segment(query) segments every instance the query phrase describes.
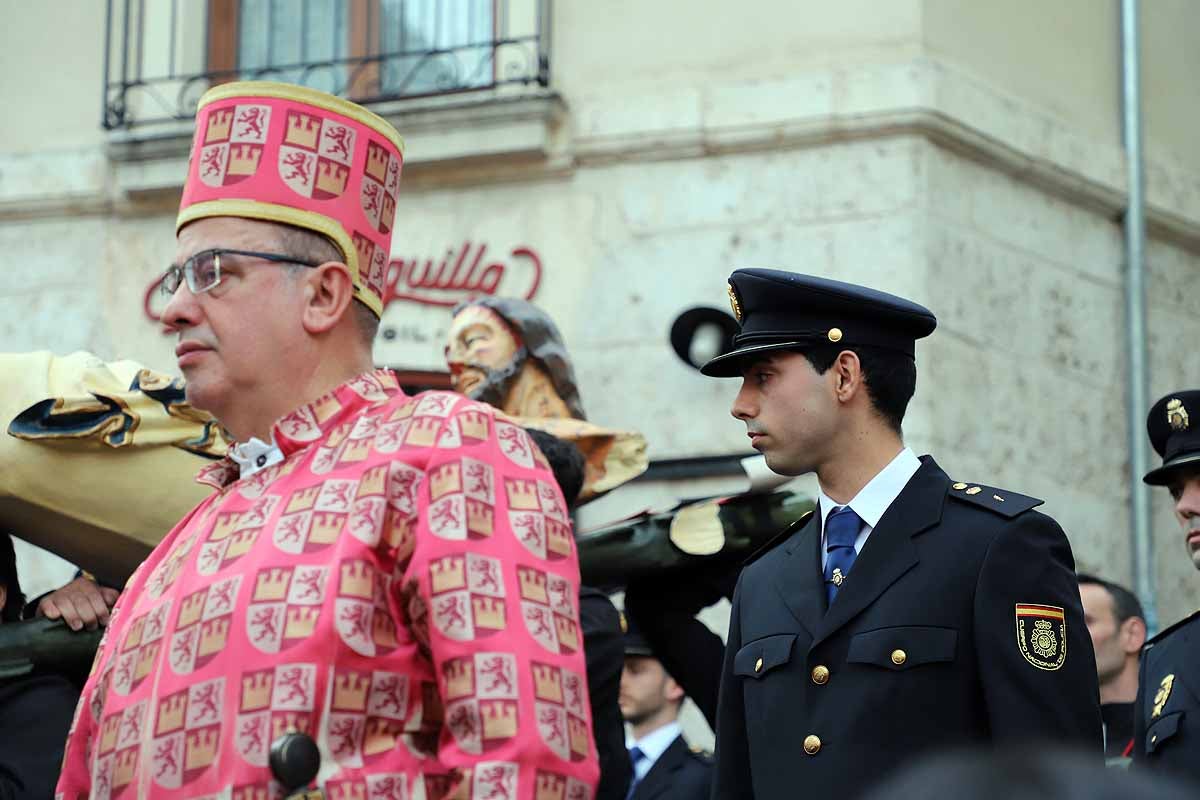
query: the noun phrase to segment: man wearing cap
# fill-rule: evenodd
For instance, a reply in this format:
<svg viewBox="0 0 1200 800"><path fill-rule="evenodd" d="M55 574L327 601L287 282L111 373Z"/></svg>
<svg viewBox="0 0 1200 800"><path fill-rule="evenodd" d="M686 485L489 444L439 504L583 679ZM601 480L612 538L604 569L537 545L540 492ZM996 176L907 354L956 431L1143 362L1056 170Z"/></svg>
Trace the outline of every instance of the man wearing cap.
<svg viewBox="0 0 1200 800"><path fill-rule="evenodd" d="M1165 629L1147 642L1141 656L1138 693L1134 712L1134 765L1160 769L1200 782L1200 611ZM1150 441L1164 463L1144 476L1145 483L1169 488L1188 557L1200 569L1200 390L1174 392L1160 399L1149 412L1147 425Z"/></svg>
<svg viewBox="0 0 1200 800"><path fill-rule="evenodd" d="M710 756L688 746L677 719L686 693L665 669L635 625L629 623L625 635L625 662L620 683L620 709L632 732L633 742L629 750L634 773L627 800L651 800L670 797L674 800L708 800L711 791L712 761Z"/></svg>
<svg viewBox="0 0 1200 800"><path fill-rule="evenodd" d="M213 89L200 100L194 149L177 224L178 259L162 279L171 298L161 317L176 346L190 404L216 416L237 444L198 476L215 491L172 530L133 575L115 608L76 714L57 793L67 800L126 796L260 798L314 785L330 798L533 798L541 792L588 800L597 776L577 607L578 565L562 495L544 458L522 430L480 403L447 392L406 397L392 372L373 369L371 349L379 316L402 158L400 138L389 124L359 106L322 93L281 83L229 83Z"/></svg>
<svg viewBox="0 0 1200 800"><path fill-rule="evenodd" d="M1102 738L1095 661L1082 613L1070 546L1058 523L1033 509L1042 501L977 483L954 481L928 456L918 457L902 443L901 422L915 387L915 341L934 331L934 314L910 301L860 286L776 270L746 269L732 273L728 290L741 327L732 351L709 362L702 370L707 375L743 378L732 409L773 471L790 476L815 471L820 487L818 509L797 521L742 572L733 602L718 713L715 794L718 798L791 798L800 789L813 798L852 795L922 752L974 742L1030 746L1042 743L1087 748L1100 760Z"/></svg>

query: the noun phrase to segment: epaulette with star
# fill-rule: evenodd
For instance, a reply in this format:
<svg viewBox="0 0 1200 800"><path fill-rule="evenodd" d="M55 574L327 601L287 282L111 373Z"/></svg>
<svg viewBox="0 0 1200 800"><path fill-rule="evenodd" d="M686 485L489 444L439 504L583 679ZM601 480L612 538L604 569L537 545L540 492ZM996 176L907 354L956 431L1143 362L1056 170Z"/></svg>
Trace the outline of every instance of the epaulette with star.
<svg viewBox="0 0 1200 800"><path fill-rule="evenodd" d="M1007 518L1011 518L1043 504L1044 500L993 487L971 483L957 482L951 485L949 496L954 499L984 508Z"/></svg>
<svg viewBox="0 0 1200 800"><path fill-rule="evenodd" d="M1196 611L1155 634L1155 635L1146 641L1145 647L1153 646L1157 642L1178 629L1200 618L1200 611Z"/></svg>

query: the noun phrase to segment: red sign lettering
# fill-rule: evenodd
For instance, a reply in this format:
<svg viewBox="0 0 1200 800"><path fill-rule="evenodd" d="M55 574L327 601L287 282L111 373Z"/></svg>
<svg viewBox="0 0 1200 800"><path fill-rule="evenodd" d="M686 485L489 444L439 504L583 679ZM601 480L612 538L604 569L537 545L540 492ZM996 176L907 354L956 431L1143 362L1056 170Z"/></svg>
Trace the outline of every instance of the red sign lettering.
<svg viewBox="0 0 1200 800"><path fill-rule="evenodd" d="M488 244L484 243L474 244L467 239L457 250L449 249L439 262L432 258L394 259L390 262L384 294L384 308L397 300L406 300L422 304L448 307L480 295L495 295L514 296L529 300L535 296L542 278L541 259L532 248L521 246L511 249L508 260L495 260L487 257Z"/></svg>

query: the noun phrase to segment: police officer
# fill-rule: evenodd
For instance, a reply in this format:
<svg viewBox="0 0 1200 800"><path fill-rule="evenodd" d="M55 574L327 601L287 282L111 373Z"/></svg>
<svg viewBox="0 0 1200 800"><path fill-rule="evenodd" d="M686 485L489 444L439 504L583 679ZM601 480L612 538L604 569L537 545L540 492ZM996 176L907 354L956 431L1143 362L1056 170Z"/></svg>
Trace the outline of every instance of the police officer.
<svg viewBox="0 0 1200 800"><path fill-rule="evenodd" d="M728 291L741 327L732 351L705 364L705 375L743 378L732 411L773 470L787 476L815 472L820 486L818 508L788 528L765 553L744 568L735 591L718 710L715 798L747 798L850 797L923 751L975 742L1024 744L1046 741L1090 749L1099 765L1102 740L1095 661L1082 613L1070 545L1056 521L1034 510L1042 501L1002 489L950 478L929 456L917 457L902 442L901 423L915 386L914 342L935 330L936 317L921 305L862 286L775 270L745 269L732 273Z"/></svg>
<svg viewBox="0 0 1200 800"><path fill-rule="evenodd" d="M678 718L685 695L683 689L666 670L637 628L630 623L624 637L625 662L620 685L620 710L635 737L629 751L635 774L627 796L628 800L708 800L711 790L712 760L710 755L689 746L683 736Z"/></svg>
<svg viewBox="0 0 1200 800"><path fill-rule="evenodd" d="M1165 770L1200 781L1200 611L1161 632L1148 642L1141 655L1139 688L1135 709L1135 765ZM1144 476L1146 484L1168 487L1175 504L1174 508L1189 559L1200 569L1200 389L1171 393L1158 401L1149 412L1147 427L1152 446L1163 459L1163 465Z"/></svg>

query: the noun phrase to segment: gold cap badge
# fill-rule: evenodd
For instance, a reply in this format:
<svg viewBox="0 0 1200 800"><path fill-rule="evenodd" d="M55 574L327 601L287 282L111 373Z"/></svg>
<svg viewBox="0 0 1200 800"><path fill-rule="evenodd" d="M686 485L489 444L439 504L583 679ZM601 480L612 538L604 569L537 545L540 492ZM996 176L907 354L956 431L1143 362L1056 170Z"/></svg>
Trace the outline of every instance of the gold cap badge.
<svg viewBox="0 0 1200 800"><path fill-rule="evenodd" d="M732 312L735 318L740 324L743 319L743 315L736 291L732 283L727 283L727 290L730 301Z"/></svg>
<svg viewBox="0 0 1200 800"><path fill-rule="evenodd" d="M1180 431L1186 430L1189 426L1189 416L1187 410L1179 398L1172 398L1166 405L1167 420L1170 426L1173 430Z"/></svg>

